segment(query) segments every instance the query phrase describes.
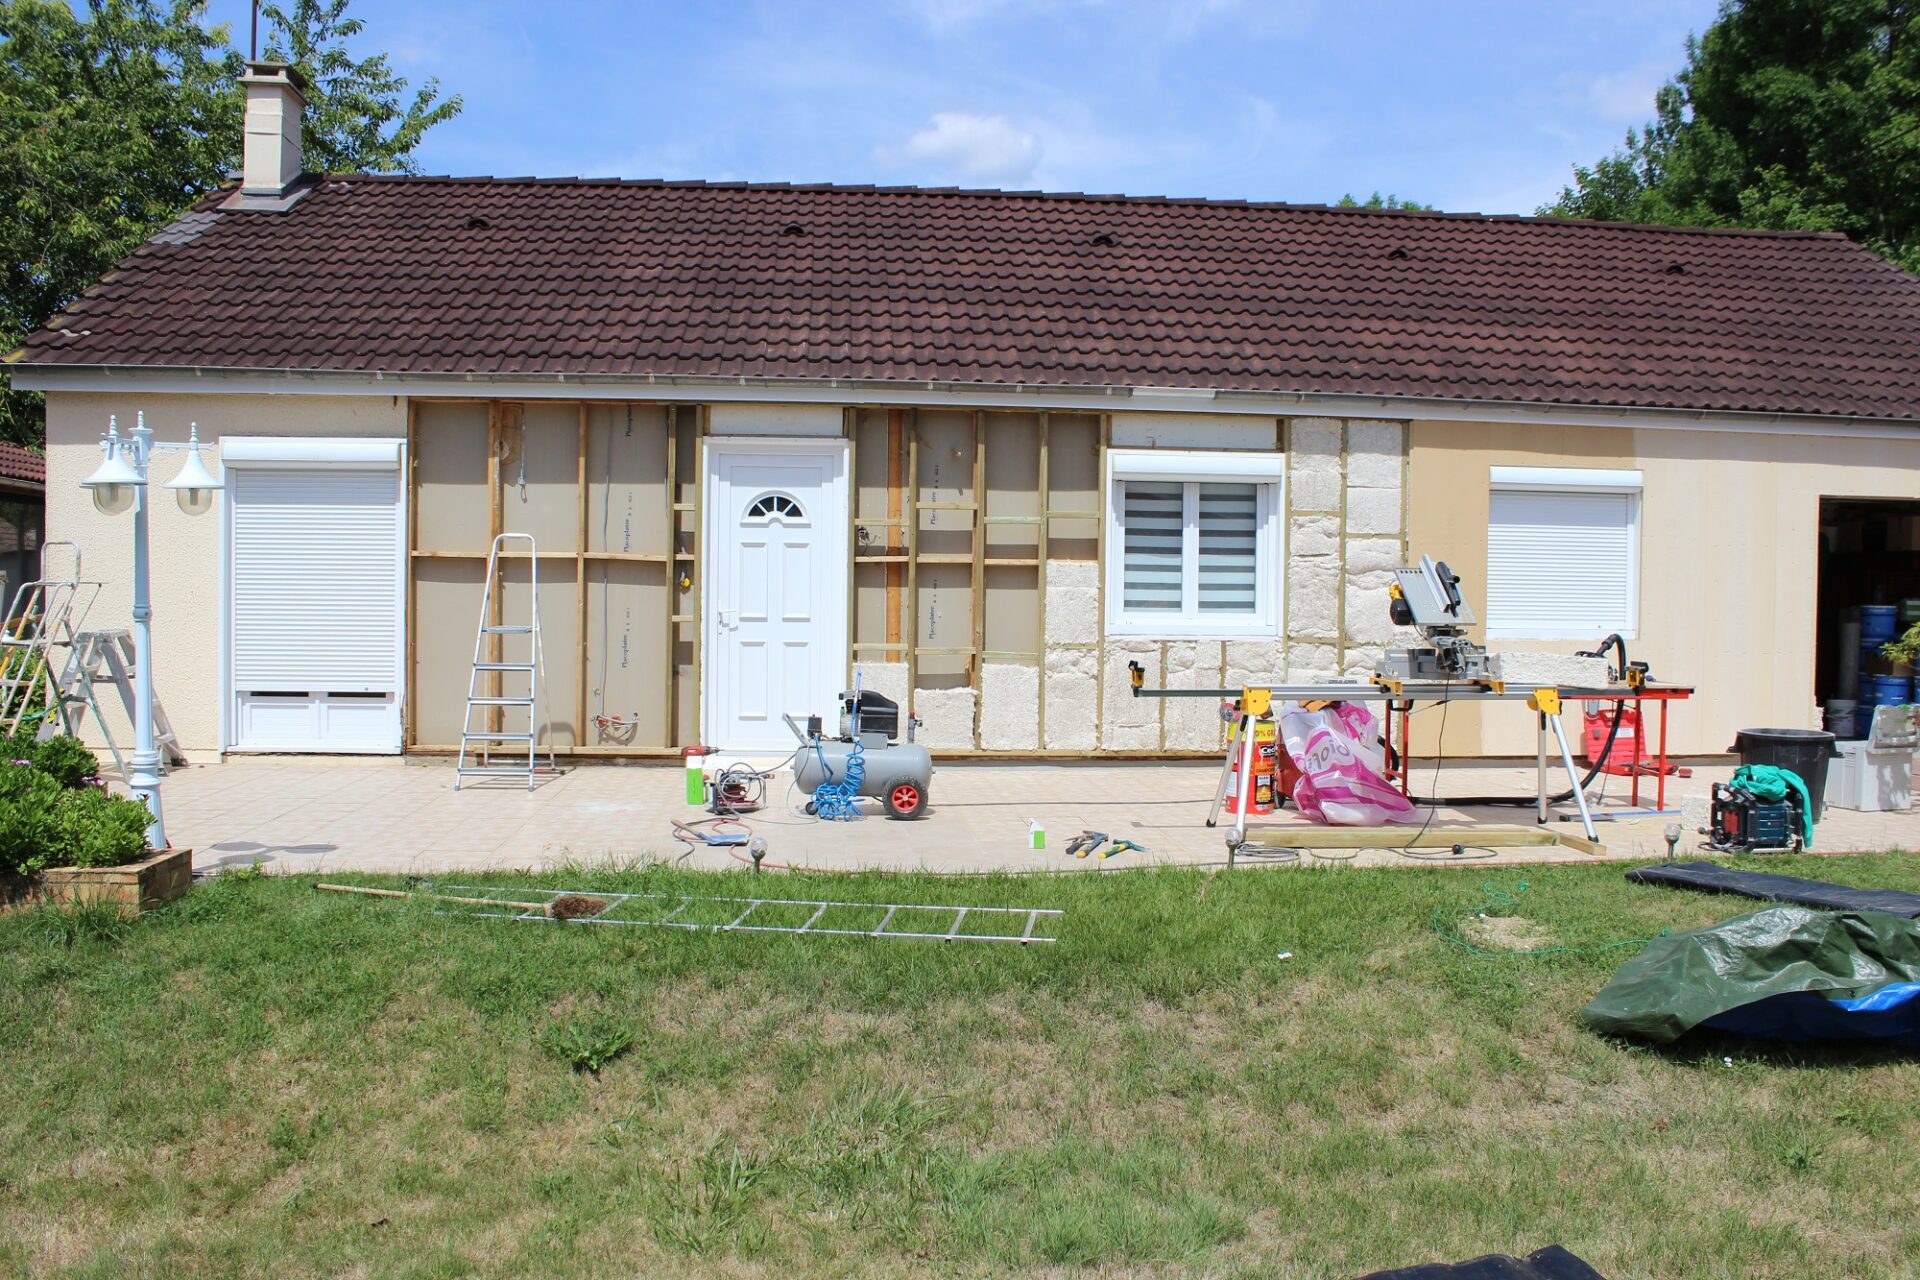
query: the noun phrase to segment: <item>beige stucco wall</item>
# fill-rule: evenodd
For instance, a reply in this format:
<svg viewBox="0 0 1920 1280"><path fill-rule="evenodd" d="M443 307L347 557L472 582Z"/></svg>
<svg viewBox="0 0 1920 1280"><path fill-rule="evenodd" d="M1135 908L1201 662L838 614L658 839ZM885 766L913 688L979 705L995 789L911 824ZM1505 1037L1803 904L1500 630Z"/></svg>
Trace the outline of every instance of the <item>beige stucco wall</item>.
<svg viewBox="0 0 1920 1280"><path fill-rule="evenodd" d="M47 539L71 539L82 546L85 576L105 583L86 623L91 628L130 626L132 539L132 516L102 516L79 483L99 465L98 438L115 414L124 433L142 410L160 442L185 441L190 420L198 422L202 442L229 436L405 437L406 401L396 397L357 397L52 393L47 396ZM214 757L220 748L221 519L217 511L197 518L184 515L168 493L156 489L151 518L152 588L156 690L190 758ZM156 484L172 479L180 464L179 454L161 455L152 469ZM131 740L122 723L114 730L123 747Z"/></svg>
<svg viewBox="0 0 1920 1280"><path fill-rule="evenodd" d="M1478 610L1484 596L1491 466L1552 466L1639 469L1641 473L1639 638L1628 641L1632 657L1650 662L1656 679L1697 685L1696 698L1672 708L1671 745L1679 753L1717 753L1727 749L1741 726L1819 727L1814 697L1815 582L1820 498L1824 496L1920 498L1920 433L1906 440L1681 429L1415 422L1410 443L1410 552L1445 560L1461 575L1468 600ZM1532 755L1535 735L1525 704L1449 707L1444 744L1447 754ZM1493 647L1569 653L1589 645L1589 641L1499 641ZM1438 717L1422 715L1415 749L1432 752Z"/></svg>
<svg viewBox="0 0 1920 1280"><path fill-rule="evenodd" d="M1638 468L1642 473L1640 619L1632 651L1664 679L1697 683L1701 694L1673 711L1673 747L1683 753L1719 752L1743 724L1813 725L1814 572L1821 496L1920 498L1920 441L1623 427L1470 424L1418 421L1407 432L1405 552L1450 561L1476 607L1484 600L1489 468L1498 465ZM48 395L47 538L80 541L88 577L106 582L88 625L126 626L130 605L131 519L99 515L78 482L98 464L97 439L111 413L127 427L143 408L161 440L184 441L189 419L198 419L205 440L234 435L405 437L406 401L393 397L110 395L58 392ZM157 687L189 753L205 759L220 744L220 517L188 518L162 493L152 520ZM1455 705L1448 710L1444 745L1448 755L1529 755L1534 747L1530 718L1522 705ZM1229 682L1310 662L1315 646L1298 641L1282 655L1266 645L1227 644L1216 664ZM1372 592L1347 593L1338 643L1364 664L1381 640L1362 631L1380 604ZM1354 485L1385 481L1352 473L1349 441L1333 455L1328 503L1351 514ZM1497 647L1571 652L1585 641L1502 641ZM1313 550L1309 530L1289 529L1289 577L1297 576L1296 554ZM1303 441L1295 439L1289 484L1304 494ZM1419 749L1430 754L1439 718L1422 714ZM155 480L170 479L179 461L168 455L156 467ZM1289 635L1303 605L1289 588ZM1155 734L1161 750L1191 744ZM1050 578L1050 597L1066 590Z"/></svg>

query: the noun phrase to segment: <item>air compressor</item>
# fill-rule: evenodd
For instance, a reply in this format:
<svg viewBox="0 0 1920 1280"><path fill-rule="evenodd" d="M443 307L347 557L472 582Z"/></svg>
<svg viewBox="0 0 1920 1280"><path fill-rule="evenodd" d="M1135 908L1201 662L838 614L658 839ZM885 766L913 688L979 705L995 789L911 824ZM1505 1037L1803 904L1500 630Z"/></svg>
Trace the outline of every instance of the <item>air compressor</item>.
<svg viewBox="0 0 1920 1280"><path fill-rule="evenodd" d="M840 799L850 805L854 796L882 800L889 818L917 819L927 806L932 770L930 753L912 740L918 720L910 715L903 717L896 702L872 690L855 689L841 692L838 737L826 737L820 716L810 716L804 728L790 716L782 717L801 743L794 757L795 786L813 796L823 784L850 785L850 794ZM808 801L806 812L820 816L844 816L821 811L819 799ZM904 717L906 741L899 740Z"/></svg>

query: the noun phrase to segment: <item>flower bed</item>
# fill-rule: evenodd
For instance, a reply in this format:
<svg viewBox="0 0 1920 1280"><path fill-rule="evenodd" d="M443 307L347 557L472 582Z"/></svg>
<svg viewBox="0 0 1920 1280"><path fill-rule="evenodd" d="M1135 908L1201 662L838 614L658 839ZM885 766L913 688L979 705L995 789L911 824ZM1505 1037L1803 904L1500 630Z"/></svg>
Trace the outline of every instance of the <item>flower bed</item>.
<svg viewBox="0 0 1920 1280"><path fill-rule="evenodd" d="M100 780L98 759L83 744L67 736L38 740L20 735L0 742L0 883L39 886L51 892L54 880L63 885L95 878L101 884L116 883L124 877L51 876L51 872L92 872L141 866L172 853L151 856L146 846L147 810L139 802L110 794ZM141 888L177 897L186 884L169 870L147 871ZM135 895L129 905L142 905L143 899ZM80 900L61 892L62 900ZM126 901L118 892L106 896Z"/></svg>

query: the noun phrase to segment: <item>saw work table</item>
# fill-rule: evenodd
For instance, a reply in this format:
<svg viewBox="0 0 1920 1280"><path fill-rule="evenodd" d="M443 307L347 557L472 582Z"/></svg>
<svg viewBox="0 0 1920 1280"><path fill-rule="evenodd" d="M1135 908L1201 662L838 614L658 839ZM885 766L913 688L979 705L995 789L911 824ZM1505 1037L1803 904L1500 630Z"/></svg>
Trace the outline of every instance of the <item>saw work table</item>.
<svg viewBox="0 0 1920 1280"><path fill-rule="evenodd" d="M1660 704L1657 756L1657 807L1664 807L1667 766L1667 703L1691 696L1693 687L1655 682L1594 687L1542 688L1507 687L1496 681L1450 680L1413 681L1377 679L1274 685L1240 689L1147 689L1137 675L1133 696L1155 698L1207 698L1263 708L1273 702L1382 702L1382 735L1393 748L1386 775L1411 799L1410 719L1416 703L1447 704L1457 702L1521 702L1529 704L1538 716L1537 761L1538 787L1537 820L1544 824L1551 818L1547 743L1553 738L1588 840L1598 839L1561 720L1567 700L1644 703L1648 699ZM1237 710L1226 753L1229 770L1237 750L1243 757L1244 776L1252 777L1252 736L1240 731L1244 714ZM1241 805L1230 844L1245 842L1246 805ZM1638 804L1638 776L1635 772L1633 801Z"/></svg>
<svg viewBox="0 0 1920 1280"><path fill-rule="evenodd" d="M1692 687L1652 682L1645 663L1630 663L1622 635L1612 634L1578 656L1597 659L1614 649L1618 662L1607 669L1610 683L1596 687L1542 686L1504 679L1499 657L1467 634L1476 621L1459 588L1460 580L1445 563L1424 555L1416 566L1396 569L1388 593L1390 622L1416 631L1425 645L1387 649L1370 679L1242 687L1238 689L1145 689L1142 666L1129 662L1134 697L1216 697L1231 723L1221 777L1207 825L1214 826L1235 773L1252 787L1257 737L1271 743L1275 701L1304 703L1383 702L1383 740L1388 746L1385 775L1411 800L1410 721L1416 703L1525 701L1537 717L1537 822L1548 824L1553 802L1547 781L1550 738L1570 784L1562 800L1573 801L1588 842L1598 842L1594 822L1562 720L1567 699L1642 704L1650 698L1660 703L1658 804L1664 808L1666 765L1667 702L1692 695ZM1228 840L1229 860L1245 839L1248 802L1236 804L1236 823ZM1636 754L1633 800L1638 805L1638 750Z"/></svg>

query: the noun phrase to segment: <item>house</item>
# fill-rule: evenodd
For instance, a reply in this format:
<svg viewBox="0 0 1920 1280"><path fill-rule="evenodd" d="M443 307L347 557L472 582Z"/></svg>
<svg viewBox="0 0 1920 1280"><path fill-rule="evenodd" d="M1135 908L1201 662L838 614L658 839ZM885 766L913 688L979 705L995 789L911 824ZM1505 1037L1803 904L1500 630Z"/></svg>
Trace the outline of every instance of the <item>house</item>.
<svg viewBox="0 0 1920 1280"><path fill-rule="evenodd" d="M80 490L110 416L217 443L227 485L213 520L154 515L157 683L189 751L437 751L458 742L489 541L502 530L535 536L553 743L578 755L670 755L696 741L752 750L791 742L779 713L827 712L852 677L912 705L935 751L1077 756L1216 751L1222 726L1208 701L1130 698L1127 664L1172 687L1366 674L1397 637L1386 610L1389 569L1427 553L1458 571L1493 648L1571 653L1617 631L1658 676L1700 689L1674 716L1676 751L1721 752L1743 725L1812 726L1847 668L1840 620L1848 606L1920 596L1920 282L1841 237L1172 199L853 187L304 174L297 87L282 67L252 67L244 177L168 226L11 357L15 382L47 392L50 535L82 542L107 615L125 609L130 536ZM1447 755L1532 754L1534 726L1524 708L1459 705L1443 727ZM523 617L530 561L520 558L504 610Z"/></svg>
<svg viewBox="0 0 1920 1280"><path fill-rule="evenodd" d="M0 613L9 607L17 588L39 576L45 493L45 462L43 456L15 443L0 442Z"/></svg>

